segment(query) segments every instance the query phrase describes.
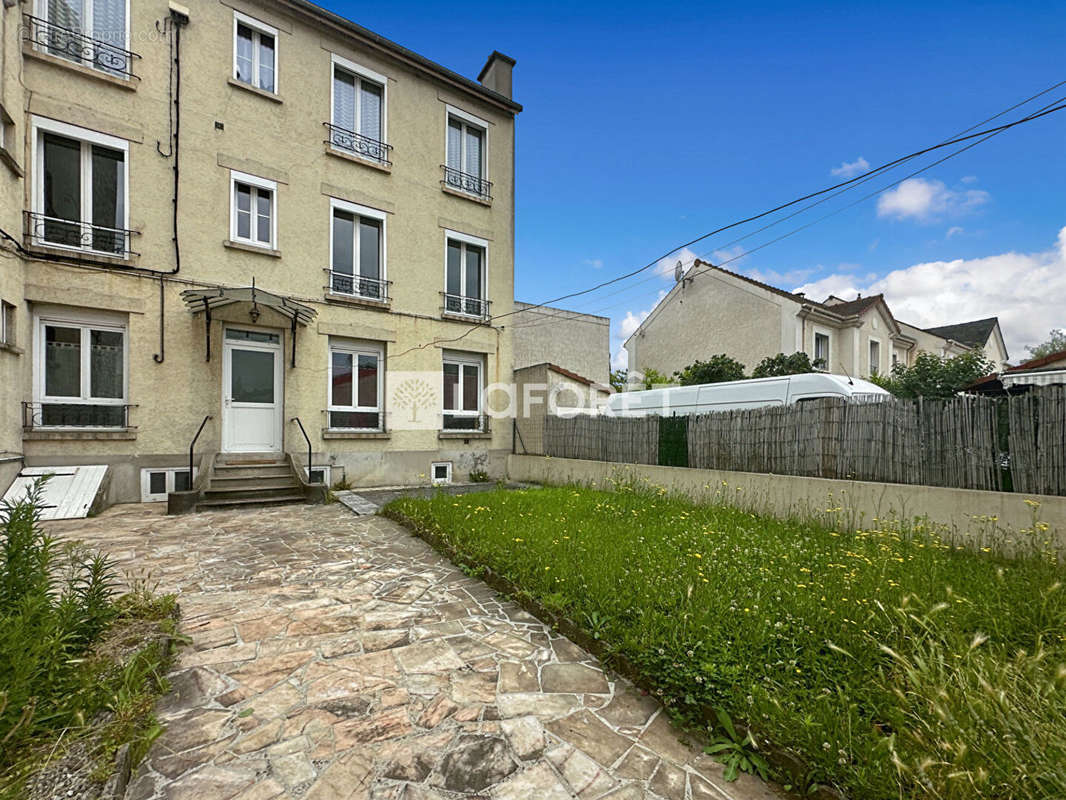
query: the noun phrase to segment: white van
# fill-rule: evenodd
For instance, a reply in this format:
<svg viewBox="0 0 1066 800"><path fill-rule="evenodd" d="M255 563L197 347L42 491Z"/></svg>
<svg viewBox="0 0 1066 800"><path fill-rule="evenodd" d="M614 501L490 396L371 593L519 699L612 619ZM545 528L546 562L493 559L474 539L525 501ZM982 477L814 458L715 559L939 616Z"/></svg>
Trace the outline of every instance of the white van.
<svg viewBox="0 0 1066 800"><path fill-rule="evenodd" d="M608 416L687 415L732 410L791 405L817 399L835 397L854 402L883 401L892 395L869 381L831 374L809 373L788 376L756 379L618 393L611 396L603 408L603 413Z"/></svg>

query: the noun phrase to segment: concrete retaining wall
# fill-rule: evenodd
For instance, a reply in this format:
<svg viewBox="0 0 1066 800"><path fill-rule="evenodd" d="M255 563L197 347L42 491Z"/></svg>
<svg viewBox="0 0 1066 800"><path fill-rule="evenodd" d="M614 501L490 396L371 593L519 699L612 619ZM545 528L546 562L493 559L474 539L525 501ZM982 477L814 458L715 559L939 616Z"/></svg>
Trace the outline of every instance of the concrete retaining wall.
<svg viewBox="0 0 1066 800"><path fill-rule="evenodd" d="M812 517L834 524L853 526L874 526L877 520L897 520L903 523L932 523L958 538L974 545L1001 542L1013 545L1033 539L1040 545L1049 542L1066 553L1066 497L1049 496L778 475L627 464L536 456L510 455L508 463L510 479L551 484L579 484L609 487L612 482L631 480L650 484L701 502L724 502L744 509L785 517Z"/></svg>

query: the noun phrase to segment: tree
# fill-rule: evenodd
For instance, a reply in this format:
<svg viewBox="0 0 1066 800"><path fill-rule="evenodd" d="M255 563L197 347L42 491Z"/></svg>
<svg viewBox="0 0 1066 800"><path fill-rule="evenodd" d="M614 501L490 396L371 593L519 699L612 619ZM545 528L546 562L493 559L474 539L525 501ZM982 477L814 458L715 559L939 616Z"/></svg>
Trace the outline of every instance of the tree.
<svg viewBox="0 0 1066 800"><path fill-rule="evenodd" d="M911 366L895 363L889 376L874 375L871 380L898 397L909 398L925 397L930 398L950 398L979 378L991 374L994 370L993 364L985 358L981 351L972 350L960 355L946 358L929 353L919 353Z"/></svg>
<svg viewBox="0 0 1066 800"><path fill-rule="evenodd" d="M752 373L752 378L759 378L783 376L810 373L815 371L808 355L802 352L796 352L790 355L780 353L763 359L755 368Z"/></svg>
<svg viewBox="0 0 1066 800"><path fill-rule="evenodd" d="M623 392L628 391L627 383L628 381L628 370L624 369L619 369L610 371L609 382L612 388L617 392Z"/></svg>
<svg viewBox="0 0 1066 800"><path fill-rule="evenodd" d="M728 381L741 380L745 378L745 365L726 354L718 354L713 356L707 361L697 361L678 372L673 373L675 380L682 385L695 385Z"/></svg>
<svg viewBox="0 0 1066 800"><path fill-rule="evenodd" d="M1048 355L1066 350L1066 330L1060 329L1054 329L1050 331L1048 340L1038 345L1026 347L1032 359L1041 358Z"/></svg>
<svg viewBox="0 0 1066 800"><path fill-rule="evenodd" d="M643 389L648 390L653 388L671 383L670 379L664 374L653 368L649 368L643 372L643 376L641 379Z"/></svg>

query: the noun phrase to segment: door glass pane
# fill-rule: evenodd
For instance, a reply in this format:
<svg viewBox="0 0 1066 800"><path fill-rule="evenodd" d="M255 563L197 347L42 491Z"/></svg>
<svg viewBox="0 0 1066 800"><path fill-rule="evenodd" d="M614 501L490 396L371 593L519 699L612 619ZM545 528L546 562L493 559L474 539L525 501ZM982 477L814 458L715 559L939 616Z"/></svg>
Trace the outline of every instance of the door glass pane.
<svg viewBox="0 0 1066 800"><path fill-rule="evenodd" d="M350 74L339 69L335 69L334 73L333 124L348 131L355 131L355 78ZM340 141L344 144L349 144L347 137L343 137Z"/></svg>
<svg viewBox="0 0 1066 800"><path fill-rule="evenodd" d="M382 139L381 125L382 93L381 87L361 80L360 87L360 134L378 140Z"/></svg>
<svg viewBox="0 0 1066 800"><path fill-rule="evenodd" d="M276 344L280 343L280 334L261 331L230 328L226 328L225 337L227 339L238 341L249 341Z"/></svg>
<svg viewBox="0 0 1066 800"><path fill-rule="evenodd" d="M237 230L237 234L238 238L251 239L251 188L242 184L236 184Z"/></svg>
<svg viewBox="0 0 1066 800"><path fill-rule="evenodd" d="M43 136L44 162L43 188L44 214L51 219L44 223L43 235L47 241L72 246L82 246L80 226L53 221L57 219L77 221L81 219L81 142L45 132Z"/></svg>
<svg viewBox="0 0 1066 800"><path fill-rule="evenodd" d="M237 79L244 82L252 83L253 50L252 31L248 26L238 23L237 28L236 57Z"/></svg>
<svg viewBox="0 0 1066 800"><path fill-rule="evenodd" d="M352 357L351 353L332 352L332 361L331 405L349 407L353 405L353 390Z"/></svg>
<svg viewBox="0 0 1066 800"><path fill-rule="evenodd" d="M260 33L259 62L259 87L267 91L273 92L275 88L275 79L274 60L275 56L274 37L264 33Z"/></svg>
<svg viewBox="0 0 1066 800"><path fill-rule="evenodd" d="M96 398L106 398L119 399L123 397L124 375L124 357L123 336L122 332L93 330L90 333L90 396Z"/></svg>
<svg viewBox="0 0 1066 800"><path fill-rule="evenodd" d="M483 252L481 248L467 245L467 256L465 290L465 296L472 298L482 298L481 290L482 256Z"/></svg>
<svg viewBox="0 0 1066 800"><path fill-rule="evenodd" d="M45 395L53 397L81 397L81 329L48 325L45 328Z"/></svg>
<svg viewBox="0 0 1066 800"><path fill-rule="evenodd" d="M447 247L447 262L446 293L459 296L462 292L461 271L462 248L459 243L449 241ZM448 310L459 310L457 308Z"/></svg>
<svg viewBox="0 0 1066 800"><path fill-rule="evenodd" d="M126 22L125 18L126 0L93 0L93 38L97 41L111 46L107 47L95 47L94 66L113 72L123 72L127 69L126 58L121 52L126 47Z"/></svg>
<svg viewBox="0 0 1066 800"><path fill-rule="evenodd" d="M463 411L477 411L479 408L479 396L480 392L479 373L478 367L473 365L463 365Z"/></svg>
<svg viewBox="0 0 1066 800"><path fill-rule="evenodd" d="M234 402L261 403L274 403L274 369L275 353L265 351L232 349L230 353L231 362L231 397Z"/></svg>
<svg viewBox="0 0 1066 800"><path fill-rule="evenodd" d="M480 178L482 174L482 132L476 129L467 126L465 130L466 161L464 171L473 176Z"/></svg>
<svg viewBox="0 0 1066 800"><path fill-rule="evenodd" d="M462 171L461 155L462 127L456 120L449 120L448 127L447 152L447 167Z"/></svg>
<svg viewBox="0 0 1066 800"><path fill-rule="evenodd" d="M124 156L122 152L98 146L92 146L92 225L113 229L124 229ZM125 235L118 230L93 230L93 249L119 253L125 251Z"/></svg>
<svg viewBox="0 0 1066 800"><path fill-rule="evenodd" d="M83 27L82 0L48 0L47 9L48 21L54 25L75 33L80 33ZM50 31L47 38L49 54L80 61L82 55L80 42L76 37L59 30Z"/></svg>
<svg viewBox="0 0 1066 800"><path fill-rule="evenodd" d="M378 403L377 385L378 381L378 360L376 356L360 354L358 358L358 406L363 407L377 407Z"/></svg>
<svg viewBox="0 0 1066 800"><path fill-rule="evenodd" d="M257 188L257 241L264 243L271 243L271 213L272 191L261 188Z"/></svg>
<svg viewBox="0 0 1066 800"><path fill-rule="evenodd" d="M343 211L335 210L333 216L333 246L332 267L333 271L349 275L353 273L354 225L354 216Z"/></svg>
<svg viewBox="0 0 1066 800"><path fill-rule="evenodd" d="M380 277L381 229L380 222L374 220L360 219L360 276L376 279Z"/></svg>
<svg viewBox="0 0 1066 800"><path fill-rule="evenodd" d="M457 410L458 404L459 365L455 364L445 363L443 367L443 390L444 400L443 405L445 410Z"/></svg>
<svg viewBox="0 0 1066 800"><path fill-rule="evenodd" d="M167 473L161 472L153 472L149 473L149 493L155 495L166 494L166 485Z"/></svg>

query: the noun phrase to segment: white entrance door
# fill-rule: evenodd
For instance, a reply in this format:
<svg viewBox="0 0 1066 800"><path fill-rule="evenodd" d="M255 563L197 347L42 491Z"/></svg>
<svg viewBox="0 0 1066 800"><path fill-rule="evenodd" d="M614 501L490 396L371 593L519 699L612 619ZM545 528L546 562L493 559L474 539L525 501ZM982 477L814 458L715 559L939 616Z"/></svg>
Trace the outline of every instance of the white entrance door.
<svg viewBox="0 0 1066 800"><path fill-rule="evenodd" d="M223 377L222 448L224 452L280 452L282 448L283 397L282 390L282 355L280 335L274 332L226 327L224 336Z"/></svg>

